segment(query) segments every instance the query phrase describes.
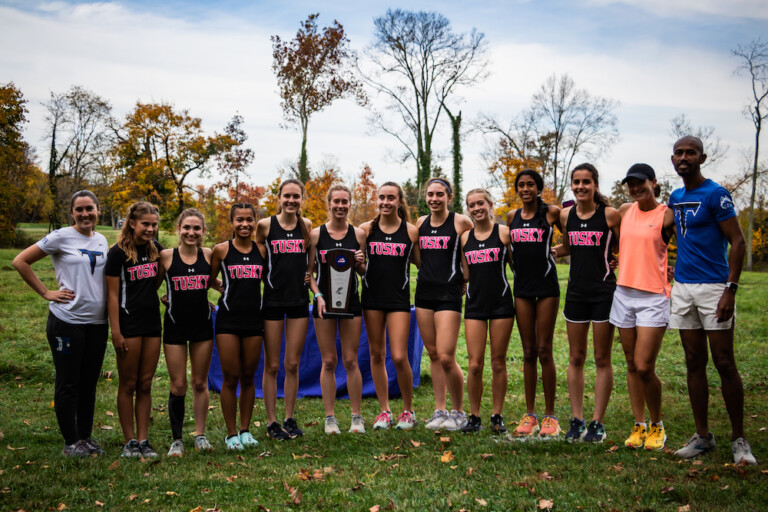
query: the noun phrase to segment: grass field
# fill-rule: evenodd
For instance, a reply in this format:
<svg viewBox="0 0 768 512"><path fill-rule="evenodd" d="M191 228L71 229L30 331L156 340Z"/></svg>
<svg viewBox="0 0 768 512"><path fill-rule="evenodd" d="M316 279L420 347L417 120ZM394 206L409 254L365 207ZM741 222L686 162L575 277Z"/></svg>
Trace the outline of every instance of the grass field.
<svg viewBox="0 0 768 512"><path fill-rule="evenodd" d="M500 443L485 430L475 435L429 431L420 426L408 433L393 431L326 437L322 434L323 410L320 399L300 399L296 416L307 435L294 441L278 443L266 439L263 406L257 401L252 432L260 443L259 448L239 454L224 451L224 429L217 395L212 395L207 436L216 444L214 453L199 456L191 449L183 459L165 458L171 436L167 416L168 376L162 356L154 384L151 438L162 457L150 462L118 459L123 444L115 406L117 380L113 351L108 348L97 398L95 436L107 449L107 457L73 460L60 456L62 443L52 406L54 371L44 334L47 304L24 284L10 264L16 250L0 250L0 479L0 510L224 510L406 510L502 511L511 510L768 510L768 393L766 340L768 336L768 274L744 273L737 298L738 318L735 352L745 387L746 432L760 466L738 468L731 463L729 424L718 388L719 379L710 362L710 425L719 443L715 452L694 461L677 460L670 451L681 446L694 431L687 395L682 349L676 332L667 332L657 367L664 386L664 419L669 439L666 453L631 452L622 445L633 422L625 383L625 363L617 340L613 352L615 385L605 422L609 438L603 445L569 444L562 442ZM504 416L510 428L524 411L521 349L518 335L514 331L508 357L509 385ZM566 384L567 346L564 320L559 317L554 342L558 381L556 413L565 427L570 416ZM422 386L416 391L415 408L420 420L431 414L433 405L426 352L422 364ZM594 365L587 363L586 413L591 412ZM34 267L46 283L55 283L48 258ZM363 410L369 426L378 409L375 399L364 399ZM490 369L487 361L483 421L488 425ZM336 408L343 427L350 421L347 401ZM45 225L24 226L35 239L45 235ZM466 370L466 353L463 338L459 342L459 363ZM558 266L561 286L566 286L567 266ZM194 430L188 398L186 432ZM113 243L116 232L100 229ZM402 404L395 398L391 407L398 412ZM171 235L161 240L174 243Z"/></svg>

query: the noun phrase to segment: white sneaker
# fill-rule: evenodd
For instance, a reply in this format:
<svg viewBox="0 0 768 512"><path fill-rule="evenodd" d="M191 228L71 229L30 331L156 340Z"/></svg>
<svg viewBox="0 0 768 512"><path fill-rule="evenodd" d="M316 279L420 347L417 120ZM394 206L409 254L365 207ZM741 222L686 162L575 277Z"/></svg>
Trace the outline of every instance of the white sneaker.
<svg viewBox="0 0 768 512"><path fill-rule="evenodd" d="M408 411L404 411L398 418L398 422L396 426L396 430L412 430L416 422L415 413Z"/></svg>
<svg viewBox="0 0 768 512"><path fill-rule="evenodd" d="M443 423L441 428L450 431L457 431L462 429L467 423L467 418L465 413L461 411L452 410L448 418Z"/></svg>
<svg viewBox="0 0 768 512"><path fill-rule="evenodd" d="M392 413L390 411L386 411L380 413L375 419L373 426L373 430L387 429L392 426L394 422L392 417Z"/></svg>
<svg viewBox="0 0 768 512"><path fill-rule="evenodd" d="M702 437L696 432L686 443L683 448L676 451L675 455L682 458L692 458L709 451L715 448L716 445L714 435L710 432L708 439Z"/></svg>
<svg viewBox="0 0 768 512"><path fill-rule="evenodd" d="M431 418L425 423L425 428L435 430L440 429L445 421L451 417L447 410L442 410L436 409Z"/></svg>
<svg viewBox="0 0 768 512"><path fill-rule="evenodd" d="M351 426L348 433L365 433L365 426L363 417L359 414L351 414Z"/></svg>
<svg viewBox="0 0 768 512"><path fill-rule="evenodd" d="M332 415L325 418L325 429L324 427L325 434L340 434L341 432L339 427L338 420Z"/></svg>
<svg viewBox="0 0 768 512"><path fill-rule="evenodd" d="M741 463L756 465L757 462L751 451L749 443L742 437L731 442L734 463L738 464Z"/></svg>
<svg viewBox="0 0 768 512"><path fill-rule="evenodd" d="M184 446L182 440L174 440L168 453L169 458L170 457L174 456L178 457L182 457L184 454Z"/></svg>

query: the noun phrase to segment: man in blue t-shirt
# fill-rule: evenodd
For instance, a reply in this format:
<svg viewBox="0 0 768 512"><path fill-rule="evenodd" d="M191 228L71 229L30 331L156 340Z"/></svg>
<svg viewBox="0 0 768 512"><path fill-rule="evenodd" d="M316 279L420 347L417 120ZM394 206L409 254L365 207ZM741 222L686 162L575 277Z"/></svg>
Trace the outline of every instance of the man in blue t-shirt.
<svg viewBox="0 0 768 512"><path fill-rule="evenodd" d="M706 159L701 139L689 136L679 139L675 144L671 159L677 173L683 179L684 187L675 190L670 197L669 206L674 212L678 252L675 268L675 282L671 296L670 328L679 329L686 360L688 389L697 433L675 454L684 458L694 457L715 448L715 439L708 427L708 383L706 371L708 356L708 338L714 364L721 378L722 393L732 426L732 450L735 463L757 464L749 445L743 436L743 385L736 366L733 349L735 309L735 297L746 247L731 197L727 190L702 176L700 167ZM730 256L727 255L727 244L731 245Z"/></svg>

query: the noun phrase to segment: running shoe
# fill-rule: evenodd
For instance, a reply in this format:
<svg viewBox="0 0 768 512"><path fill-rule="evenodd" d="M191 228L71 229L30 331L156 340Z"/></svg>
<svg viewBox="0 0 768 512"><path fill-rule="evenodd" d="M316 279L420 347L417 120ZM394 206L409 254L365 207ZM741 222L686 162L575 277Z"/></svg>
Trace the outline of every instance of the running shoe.
<svg viewBox="0 0 768 512"><path fill-rule="evenodd" d="M584 442L598 443L602 443L607 436L604 426L602 423L596 420L592 420L587 427L587 431L583 438Z"/></svg>
<svg viewBox="0 0 768 512"><path fill-rule="evenodd" d="M158 454L155 451L151 445L148 440L144 440L139 443L139 448L142 458L157 458Z"/></svg>
<svg viewBox="0 0 768 512"><path fill-rule="evenodd" d="M651 423L645 442L645 449L648 450L660 451L664 449L667 438L663 424L662 425Z"/></svg>
<svg viewBox="0 0 768 512"><path fill-rule="evenodd" d="M170 448L168 453L168 457L176 456L178 457L182 457L185 451L184 446L182 440L174 440Z"/></svg>
<svg viewBox="0 0 768 512"><path fill-rule="evenodd" d="M464 433L472 433L477 432L481 430L481 417L471 414L470 415L466 423L461 430Z"/></svg>
<svg viewBox="0 0 768 512"><path fill-rule="evenodd" d="M194 447L197 452L211 452L213 448L211 444L208 440L205 435L196 435L194 441Z"/></svg>
<svg viewBox="0 0 768 512"><path fill-rule="evenodd" d="M443 423L441 427L449 431L458 431L462 429L467 423L467 418L465 413L461 411L452 410L449 416Z"/></svg>
<svg viewBox="0 0 768 512"><path fill-rule="evenodd" d="M425 428L435 430L440 429L445 421L450 417L450 413L446 410L439 410L439 409L434 412L432 416L425 424Z"/></svg>
<svg viewBox="0 0 768 512"><path fill-rule="evenodd" d="M225 443L228 450L237 451L241 451L245 449L241 442L239 435L235 434L225 438Z"/></svg>
<svg viewBox="0 0 768 512"><path fill-rule="evenodd" d="M99 456L106 454L101 445L97 441L90 437L82 441L86 447L90 454L95 454Z"/></svg>
<svg viewBox="0 0 768 512"><path fill-rule="evenodd" d="M290 435L276 422L273 422L267 426L267 435L270 439L281 441L290 439Z"/></svg>
<svg viewBox="0 0 768 512"><path fill-rule="evenodd" d="M332 415L326 416L325 421L325 425L324 430L325 434L340 434L341 432L339 427L338 420Z"/></svg>
<svg viewBox="0 0 768 512"><path fill-rule="evenodd" d="M539 428L537 418L535 414L526 413L522 418L513 433L514 437L528 437L533 435L538 432Z"/></svg>
<svg viewBox="0 0 768 512"><path fill-rule="evenodd" d="M283 430L287 432L291 439L294 439L298 437L303 436L304 432L299 427L296 420L292 417L284 420L283 425Z"/></svg>
<svg viewBox="0 0 768 512"><path fill-rule="evenodd" d="M560 428L559 423L556 417L551 415L545 415L542 420L541 426L538 435L539 439L544 440L550 440L558 437L562 431Z"/></svg>
<svg viewBox="0 0 768 512"><path fill-rule="evenodd" d="M414 413L410 411L404 411L398 416L398 421L396 427L397 430L412 430L416 423L416 419Z"/></svg>
<svg viewBox="0 0 768 512"><path fill-rule="evenodd" d="M709 451L715 448L716 444L714 436L710 431L708 438L703 438L696 432L686 443L683 448L676 451L675 455L682 458L692 458Z"/></svg>
<svg viewBox="0 0 768 512"><path fill-rule="evenodd" d="M646 440L647 434L646 427L642 425L636 423L633 427L630 435L625 441L625 446L629 448L638 449L642 448Z"/></svg>
<svg viewBox="0 0 768 512"><path fill-rule="evenodd" d="M753 465L757 464L756 458L753 455L749 443L742 437L733 440L731 444L734 461L735 464L744 463Z"/></svg>
<svg viewBox="0 0 768 512"><path fill-rule="evenodd" d="M586 432L586 424L584 420L580 420L576 418L572 418L569 423L569 429L565 436L565 440L569 442L573 442L582 440Z"/></svg>
<svg viewBox="0 0 768 512"><path fill-rule="evenodd" d="M365 433L365 427L364 420L361 414L351 414L351 426L348 433Z"/></svg>
<svg viewBox="0 0 768 512"><path fill-rule="evenodd" d="M379 414L375 419L373 426L373 430L386 429L394 425L394 422L391 411L384 411Z"/></svg>
<svg viewBox="0 0 768 512"><path fill-rule="evenodd" d="M495 414L490 417L491 429L492 433L499 435L507 434L507 430L503 418L500 414Z"/></svg>
<svg viewBox="0 0 768 512"><path fill-rule="evenodd" d="M141 453L139 444L137 440L133 439L124 445L123 451L120 457L129 458L141 458Z"/></svg>
<svg viewBox="0 0 768 512"><path fill-rule="evenodd" d="M245 447L253 447L258 445L258 442L252 435L249 431L243 431L239 433L240 443Z"/></svg>
<svg viewBox="0 0 768 512"><path fill-rule="evenodd" d="M80 458L84 458L90 456L90 452L87 447L83 441L78 441L70 445L65 445L61 453L65 456L69 457Z"/></svg>

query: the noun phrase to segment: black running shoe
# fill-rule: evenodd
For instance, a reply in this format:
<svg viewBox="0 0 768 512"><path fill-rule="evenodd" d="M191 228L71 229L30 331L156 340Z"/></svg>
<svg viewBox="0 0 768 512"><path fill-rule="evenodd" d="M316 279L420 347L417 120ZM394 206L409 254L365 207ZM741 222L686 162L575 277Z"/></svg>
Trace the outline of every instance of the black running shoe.
<svg viewBox="0 0 768 512"><path fill-rule="evenodd" d="M583 438L583 441L587 442L598 443L602 443L607 436L605 429L602 423L596 420L592 420L588 425L586 433Z"/></svg>
<svg viewBox="0 0 768 512"><path fill-rule="evenodd" d="M491 429L492 433L500 435L506 434L507 430L502 416L499 414L493 414L490 419L491 425Z"/></svg>
<svg viewBox="0 0 768 512"><path fill-rule="evenodd" d="M291 439L293 439L303 435L305 433L299 428L295 419L291 417L286 419L283 423L283 430L288 433Z"/></svg>
<svg viewBox="0 0 768 512"><path fill-rule="evenodd" d="M475 415L470 414L467 421L466 425L463 426L461 430L464 433L472 433L477 432L481 430L481 418Z"/></svg>
<svg viewBox="0 0 768 512"><path fill-rule="evenodd" d="M586 425L584 420L580 420L576 418L571 418L569 425L569 429L565 436L565 441L571 442L580 441L584 437L586 430Z"/></svg>
<svg viewBox="0 0 768 512"><path fill-rule="evenodd" d="M272 422L267 428L267 435L270 439L281 441L290 439L290 435L276 422Z"/></svg>

